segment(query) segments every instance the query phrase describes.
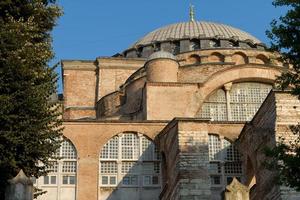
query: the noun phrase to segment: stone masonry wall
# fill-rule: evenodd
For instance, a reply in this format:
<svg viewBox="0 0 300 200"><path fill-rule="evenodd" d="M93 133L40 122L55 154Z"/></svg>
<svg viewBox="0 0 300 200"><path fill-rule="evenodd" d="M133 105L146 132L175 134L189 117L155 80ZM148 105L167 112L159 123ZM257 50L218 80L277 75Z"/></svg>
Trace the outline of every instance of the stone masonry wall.
<svg viewBox="0 0 300 200"><path fill-rule="evenodd" d="M208 167L209 163L208 158L208 139L207 124L204 122L193 122L174 120L161 132L159 137L161 150L165 152L167 158L166 163L167 169L169 174L167 178L166 184L161 195L161 199L165 200L169 199L180 200L210 199L211 195L210 186L210 181L208 173ZM193 130L196 125L198 131ZM183 125L186 123L190 125L187 126ZM192 130L187 130L190 126ZM174 166L171 170L170 166Z"/></svg>
<svg viewBox="0 0 300 200"><path fill-rule="evenodd" d="M291 131L289 127L291 125L295 125L299 123L300 121L300 102L298 98L289 94L288 92L277 92L275 93L276 109L276 141L280 141L280 137L285 138L286 143L287 142L292 141L297 138L296 137ZM281 186L280 189L281 199L284 200L295 200L300 199L300 193L292 189L287 187Z"/></svg>
<svg viewBox="0 0 300 200"><path fill-rule="evenodd" d="M275 92L270 93L265 101L251 122L245 126L238 140L239 149L242 154L246 182L245 184L249 185L253 177L255 177L255 186L251 188L250 198L255 200L266 199L270 199L274 200L279 199L300 199L300 194L288 188L275 185L275 180L276 172L268 171L263 163L268 160L264 152L266 147L272 148L278 142L280 137L284 137L287 142L294 139L294 137L289 128L290 125L296 124L299 119L300 109L299 110L300 101L296 98L285 92Z"/></svg>

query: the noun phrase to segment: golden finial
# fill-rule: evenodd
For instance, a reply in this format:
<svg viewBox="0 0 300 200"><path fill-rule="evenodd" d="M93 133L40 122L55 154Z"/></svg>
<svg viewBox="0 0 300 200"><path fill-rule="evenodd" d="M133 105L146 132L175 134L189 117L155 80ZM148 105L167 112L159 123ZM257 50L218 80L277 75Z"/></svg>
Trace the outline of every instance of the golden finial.
<svg viewBox="0 0 300 200"><path fill-rule="evenodd" d="M195 19L194 5L190 4L190 12L189 13L190 17L190 21L193 22L195 21L194 17Z"/></svg>

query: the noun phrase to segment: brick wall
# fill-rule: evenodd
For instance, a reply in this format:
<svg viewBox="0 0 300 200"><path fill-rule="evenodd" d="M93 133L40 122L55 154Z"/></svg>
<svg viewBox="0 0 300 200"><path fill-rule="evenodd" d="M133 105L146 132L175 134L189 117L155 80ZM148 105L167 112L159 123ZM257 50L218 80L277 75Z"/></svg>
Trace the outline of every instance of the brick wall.
<svg viewBox="0 0 300 200"><path fill-rule="evenodd" d="M267 170L264 164L268 159L265 155L265 148L267 147L272 148L278 142L280 137L284 137L287 142L294 139L294 137L290 131L289 126L297 123L299 119L300 109L299 110L300 101L286 92L275 91L270 93L265 101L251 122L245 126L237 142L238 146L243 158L246 184L250 184L252 177L255 176L256 185L252 188L250 197L255 200L266 199L300 199L300 193L297 193L289 188L276 185L275 180L276 172Z"/></svg>

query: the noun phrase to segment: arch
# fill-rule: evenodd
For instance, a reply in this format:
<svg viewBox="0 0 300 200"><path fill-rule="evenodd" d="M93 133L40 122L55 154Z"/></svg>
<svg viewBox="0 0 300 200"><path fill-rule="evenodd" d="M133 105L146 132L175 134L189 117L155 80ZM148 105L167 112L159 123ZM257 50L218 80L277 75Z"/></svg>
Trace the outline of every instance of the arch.
<svg viewBox="0 0 300 200"><path fill-rule="evenodd" d="M155 187L160 188L161 182L160 156L158 149L152 140L142 134L132 131L127 131L118 134L109 139L107 143L102 148L100 152L99 159L100 164L99 167L99 185L101 188L116 187L123 191L131 192L133 191L127 188L133 187L137 188L150 187ZM140 193L138 192L135 194L131 193L137 198L139 198ZM110 199L119 199L122 197L117 195Z"/></svg>
<svg viewBox="0 0 300 200"><path fill-rule="evenodd" d="M256 56L256 63L259 64L269 64L269 60L265 55L261 54L260 54Z"/></svg>
<svg viewBox="0 0 300 200"><path fill-rule="evenodd" d="M222 88L224 84L231 82L242 82L249 81L249 80L258 82L267 83L274 83L275 80L277 76L281 74L281 69L279 68L268 68L257 66L248 66L234 67L233 65L233 67L222 70L219 71L208 78L206 82L204 82L204 86L202 87L200 92L203 94L203 97L206 97L210 95L217 88Z"/></svg>
<svg viewBox="0 0 300 200"><path fill-rule="evenodd" d="M197 93L201 95L197 102L198 106L191 107L190 112L195 113L195 116L200 113L203 104L214 91L221 88L226 84L232 82L241 82L252 81L271 84L274 84L276 77L280 75L282 68L278 67L266 67L259 65L250 65L252 66L245 65L240 66L234 66L221 70L220 70L209 77L206 80L203 84L203 87L200 88Z"/></svg>
<svg viewBox="0 0 300 200"><path fill-rule="evenodd" d="M208 62L224 62L225 58L225 56L218 52L213 52L208 58Z"/></svg>
<svg viewBox="0 0 300 200"><path fill-rule="evenodd" d="M199 55L195 54L193 54L189 56L187 60L187 63L190 64L200 64L201 63L201 59Z"/></svg>
<svg viewBox="0 0 300 200"><path fill-rule="evenodd" d="M236 52L238 53L234 53L232 56L232 61L235 62L236 66L237 65L247 64L248 62L248 58L245 54L241 52Z"/></svg>

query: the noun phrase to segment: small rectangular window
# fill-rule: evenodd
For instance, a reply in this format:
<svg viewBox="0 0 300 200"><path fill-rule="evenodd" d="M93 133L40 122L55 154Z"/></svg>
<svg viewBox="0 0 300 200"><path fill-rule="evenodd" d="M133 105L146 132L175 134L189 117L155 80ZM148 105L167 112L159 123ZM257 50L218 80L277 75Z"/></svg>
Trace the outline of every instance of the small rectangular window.
<svg viewBox="0 0 300 200"><path fill-rule="evenodd" d="M152 176L152 184L154 185L158 185L159 184L159 180L158 176Z"/></svg>
<svg viewBox="0 0 300 200"><path fill-rule="evenodd" d="M68 184L68 176L63 176L63 184Z"/></svg>
<svg viewBox="0 0 300 200"><path fill-rule="evenodd" d="M75 185L76 183L76 177L74 176L69 176L69 184Z"/></svg>
<svg viewBox="0 0 300 200"><path fill-rule="evenodd" d="M127 176L123 177L122 184L125 185L132 185L130 186L138 185L138 179L137 175L129 175L131 176Z"/></svg>
<svg viewBox="0 0 300 200"><path fill-rule="evenodd" d="M49 176L44 176L44 182L45 186L47 184L49 184Z"/></svg>
<svg viewBox="0 0 300 200"><path fill-rule="evenodd" d="M111 176L110 179L110 184L112 185L116 185L116 177L115 176Z"/></svg>
<svg viewBox="0 0 300 200"><path fill-rule="evenodd" d="M108 185L108 176L102 176L102 185Z"/></svg>
<svg viewBox="0 0 300 200"><path fill-rule="evenodd" d="M56 176L51 176L51 184L56 184Z"/></svg>
<svg viewBox="0 0 300 200"><path fill-rule="evenodd" d="M214 185L220 185L221 183L221 177L219 176L211 176L211 184Z"/></svg>
<svg viewBox="0 0 300 200"><path fill-rule="evenodd" d="M145 175L143 178L143 185L145 186L158 185L159 183L159 176L155 175Z"/></svg>
<svg viewBox="0 0 300 200"><path fill-rule="evenodd" d="M63 184L66 185L67 184L72 185L76 184L76 177L73 175L65 175L64 177L63 175L62 181L63 179Z"/></svg>
<svg viewBox="0 0 300 200"><path fill-rule="evenodd" d="M151 176L144 176L143 181L145 186L146 185L151 185Z"/></svg>

